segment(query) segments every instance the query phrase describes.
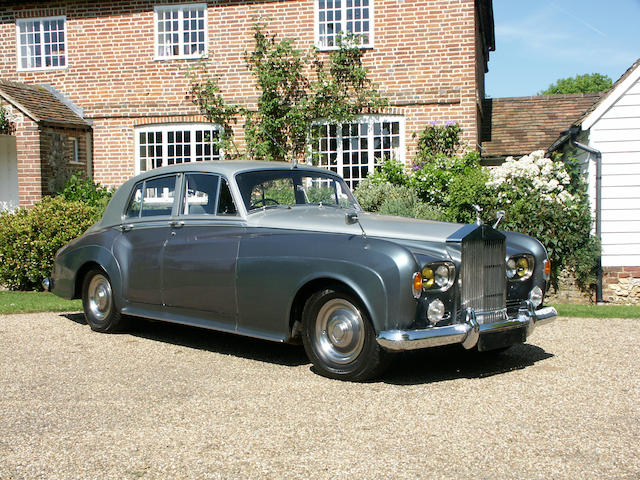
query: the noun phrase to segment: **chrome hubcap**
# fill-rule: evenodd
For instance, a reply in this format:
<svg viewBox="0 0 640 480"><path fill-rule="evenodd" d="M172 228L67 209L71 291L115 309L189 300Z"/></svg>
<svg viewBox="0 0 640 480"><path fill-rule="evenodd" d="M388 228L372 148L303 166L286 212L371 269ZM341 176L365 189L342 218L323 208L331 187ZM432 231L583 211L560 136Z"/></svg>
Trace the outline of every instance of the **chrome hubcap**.
<svg viewBox="0 0 640 480"><path fill-rule="evenodd" d="M356 359L363 349L364 341L364 322L358 309L346 299L332 299L323 305L317 315L315 340L318 354L325 360L339 364L347 364Z"/></svg>
<svg viewBox="0 0 640 480"><path fill-rule="evenodd" d="M103 320L110 314L112 306L112 291L108 280L102 274L97 274L92 279L88 288L88 303L89 309L96 320Z"/></svg>

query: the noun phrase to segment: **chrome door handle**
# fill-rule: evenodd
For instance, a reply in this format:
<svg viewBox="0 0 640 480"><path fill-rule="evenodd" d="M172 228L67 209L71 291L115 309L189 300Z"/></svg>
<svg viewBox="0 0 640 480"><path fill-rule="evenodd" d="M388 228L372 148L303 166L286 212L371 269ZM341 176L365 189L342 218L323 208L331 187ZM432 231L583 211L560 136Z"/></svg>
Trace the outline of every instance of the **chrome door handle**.
<svg viewBox="0 0 640 480"><path fill-rule="evenodd" d="M169 225L174 228L180 228L184 226L184 221L171 221L170 223L169 221Z"/></svg>
<svg viewBox="0 0 640 480"><path fill-rule="evenodd" d="M125 232L128 231L132 230L134 226L133 224L122 224L120 227L121 231Z"/></svg>

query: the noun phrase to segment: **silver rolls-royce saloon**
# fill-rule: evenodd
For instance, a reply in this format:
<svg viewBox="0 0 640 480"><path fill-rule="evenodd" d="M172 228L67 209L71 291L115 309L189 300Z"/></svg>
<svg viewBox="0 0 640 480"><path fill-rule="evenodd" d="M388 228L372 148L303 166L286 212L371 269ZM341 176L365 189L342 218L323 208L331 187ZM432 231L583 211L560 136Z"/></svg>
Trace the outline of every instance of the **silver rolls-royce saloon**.
<svg viewBox="0 0 640 480"><path fill-rule="evenodd" d="M114 194L101 221L57 252L52 276L45 281L49 289L63 298L82 298L86 320L94 331L112 332L122 325L123 316L136 316L218 330L280 342L301 342L317 373L337 379L364 380L380 375L391 353L454 344L480 351L505 348L525 341L537 325L556 317L555 309L543 306L551 269L544 246L535 239L518 233L500 231L482 222L466 225L364 213L341 177L321 168L283 163L221 161L177 165L143 173L125 182Z"/></svg>

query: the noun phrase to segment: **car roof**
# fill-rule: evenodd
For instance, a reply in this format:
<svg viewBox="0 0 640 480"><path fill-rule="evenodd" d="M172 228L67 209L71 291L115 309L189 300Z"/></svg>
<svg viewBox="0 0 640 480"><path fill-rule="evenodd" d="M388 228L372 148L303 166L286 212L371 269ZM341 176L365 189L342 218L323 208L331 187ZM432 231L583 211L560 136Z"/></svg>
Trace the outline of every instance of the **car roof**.
<svg viewBox="0 0 640 480"><path fill-rule="evenodd" d="M131 180L138 181L150 177L164 174L182 172L205 172L221 174L230 178L234 175L241 172L271 170L294 169L298 168L307 171L315 171L326 174L336 174L326 169L310 166L312 165L298 163L297 165L287 162L244 161L228 160L216 161L192 162L158 168L141 173Z"/></svg>

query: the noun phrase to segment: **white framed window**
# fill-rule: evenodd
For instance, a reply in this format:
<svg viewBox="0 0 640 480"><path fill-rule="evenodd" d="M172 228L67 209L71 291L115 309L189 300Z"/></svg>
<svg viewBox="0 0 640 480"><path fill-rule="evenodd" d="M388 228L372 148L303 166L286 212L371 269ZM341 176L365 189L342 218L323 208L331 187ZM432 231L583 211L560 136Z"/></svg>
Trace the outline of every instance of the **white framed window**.
<svg viewBox="0 0 640 480"><path fill-rule="evenodd" d="M154 125L135 128L136 173L170 165L201 161L211 161L223 159L219 146L219 138L220 126L208 123L196 123L192 124L174 124Z"/></svg>
<svg viewBox="0 0 640 480"><path fill-rule="evenodd" d="M75 164L81 164L80 160L79 149L79 142L77 138L73 137L69 137L69 141L71 146L71 158L70 163Z"/></svg>
<svg viewBox="0 0 640 480"><path fill-rule="evenodd" d="M202 3L198 4L192 4L161 6L156 6L154 10L155 14L155 59L162 59L199 58L206 56L207 50L207 4Z"/></svg>
<svg viewBox="0 0 640 480"><path fill-rule="evenodd" d="M405 147L404 136L404 117L396 116L369 115L360 117L353 122L340 124L333 124L317 123L314 127L313 135L312 154L318 166L328 169L341 175L352 189L358 185L359 181L365 178L387 159L395 159L403 163Z"/></svg>
<svg viewBox="0 0 640 480"><path fill-rule="evenodd" d="M63 68L67 67L66 50L66 16L55 17L20 19L16 21L18 69L23 70L48 69Z"/></svg>
<svg viewBox="0 0 640 480"><path fill-rule="evenodd" d="M316 46L321 49L338 49L338 36L352 34L360 47L373 47L373 0L315 0L315 22Z"/></svg>

